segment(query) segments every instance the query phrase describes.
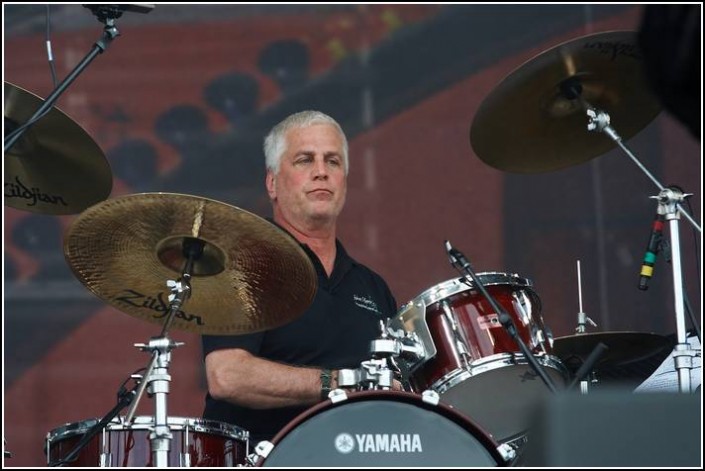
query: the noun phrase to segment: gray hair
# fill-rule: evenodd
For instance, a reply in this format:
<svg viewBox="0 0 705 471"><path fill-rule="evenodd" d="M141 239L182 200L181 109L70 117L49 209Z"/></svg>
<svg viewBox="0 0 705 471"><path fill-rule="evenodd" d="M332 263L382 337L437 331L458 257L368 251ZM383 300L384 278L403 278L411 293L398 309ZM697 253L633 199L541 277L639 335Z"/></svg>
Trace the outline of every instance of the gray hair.
<svg viewBox="0 0 705 471"><path fill-rule="evenodd" d="M286 135L291 129L302 128L318 124L326 124L331 125L336 128L341 137L343 145L343 165L346 176L349 168L348 159L348 146L347 139L340 125L331 117L321 112L307 110L290 115L282 121L273 127L264 140L264 149L266 168L276 174L278 173L280 167L281 159L286 150Z"/></svg>

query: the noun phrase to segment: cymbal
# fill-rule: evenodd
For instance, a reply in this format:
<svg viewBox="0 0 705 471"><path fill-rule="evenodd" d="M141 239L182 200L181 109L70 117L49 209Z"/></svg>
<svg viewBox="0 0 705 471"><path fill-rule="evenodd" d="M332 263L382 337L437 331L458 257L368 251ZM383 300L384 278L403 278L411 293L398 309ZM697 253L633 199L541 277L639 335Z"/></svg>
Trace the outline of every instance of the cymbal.
<svg viewBox="0 0 705 471"><path fill-rule="evenodd" d="M576 371L600 342L604 343L608 349L597 362L593 368L598 374L599 379L608 380L642 381L652 374L662 361L667 357L674 345L672 340L665 336L651 333L633 332L610 332L588 333L556 338L553 345L553 354L561 359L570 370Z"/></svg>
<svg viewBox="0 0 705 471"><path fill-rule="evenodd" d="M271 223L247 211L214 200L188 195L165 193L146 193L130 195L105 201L85 210L71 225L65 237L64 252L69 265L79 280L92 292L119 310L137 318L160 324L164 323L168 308L166 280L179 279L185 260L182 250L183 238L197 238L205 243L203 256L194 263L191 294L170 326L174 329L213 335L244 334L284 325L301 315L312 302L316 290L317 278L313 264L295 239Z"/></svg>
<svg viewBox="0 0 705 471"><path fill-rule="evenodd" d="M110 167L101 149L80 126L55 106L47 114L32 125L4 156L4 172L5 204L14 208L38 213L59 215L79 213L88 207L107 198L112 190L112 175ZM33 113L43 105L43 99L13 84L4 82L4 124L5 136L29 120Z"/></svg>
<svg viewBox="0 0 705 471"><path fill-rule="evenodd" d="M643 69L642 54L637 44L636 31L613 31L584 36L558 45L534 57L509 74L484 100L477 111L470 130L471 145L479 158L489 165L501 170L520 173L536 173L552 171L579 164L606 153L616 145L610 138L602 133L587 131L588 119L581 102L573 92L580 90L579 95L588 105L609 113L612 126L625 140L633 136L654 119L661 109L658 99L651 92Z"/></svg>

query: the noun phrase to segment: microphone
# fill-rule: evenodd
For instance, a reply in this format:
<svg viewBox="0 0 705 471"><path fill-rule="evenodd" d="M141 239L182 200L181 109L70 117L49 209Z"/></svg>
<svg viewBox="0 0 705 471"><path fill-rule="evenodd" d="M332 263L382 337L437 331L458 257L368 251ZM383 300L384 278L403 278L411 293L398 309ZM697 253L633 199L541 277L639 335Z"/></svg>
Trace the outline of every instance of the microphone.
<svg viewBox="0 0 705 471"><path fill-rule="evenodd" d="M662 239L662 234L664 223L664 215L657 214L652 224L652 229L643 261L640 273L640 279L638 287L641 290L648 290L648 283L653 275L654 266Z"/></svg>
<svg viewBox="0 0 705 471"><path fill-rule="evenodd" d="M451 265L459 269L464 269L470 266L469 262L463 254L458 250L452 247L449 241L445 239L445 247L448 254Z"/></svg>

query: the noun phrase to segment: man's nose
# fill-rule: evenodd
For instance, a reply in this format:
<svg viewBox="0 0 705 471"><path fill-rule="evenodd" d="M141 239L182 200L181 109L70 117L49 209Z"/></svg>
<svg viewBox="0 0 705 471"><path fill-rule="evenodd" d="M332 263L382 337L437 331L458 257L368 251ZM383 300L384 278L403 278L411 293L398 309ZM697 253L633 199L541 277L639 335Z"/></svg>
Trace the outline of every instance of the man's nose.
<svg viewBox="0 0 705 471"><path fill-rule="evenodd" d="M316 159L314 165L314 178L327 178L328 176L327 167L326 162L322 159Z"/></svg>

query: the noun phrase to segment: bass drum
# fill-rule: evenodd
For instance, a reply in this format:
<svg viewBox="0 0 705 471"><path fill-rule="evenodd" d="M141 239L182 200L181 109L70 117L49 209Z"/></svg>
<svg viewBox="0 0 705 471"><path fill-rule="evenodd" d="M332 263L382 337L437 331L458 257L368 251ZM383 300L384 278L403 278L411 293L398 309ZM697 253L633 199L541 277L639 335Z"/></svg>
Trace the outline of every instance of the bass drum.
<svg viewBox="0 0 705 471"><path fill-rule="evenodd" d="M271 444L262 441L257 447L258 452L265 450L266 457L260 459L257 465L269 467L419 467L474 466L489 467L506 465L495 443L483 430L445 405L428 403L421 395L387 391L362 391L346 393L347 399L337 401L327 400L313 407L296 418L276 435Z"/></svg>

